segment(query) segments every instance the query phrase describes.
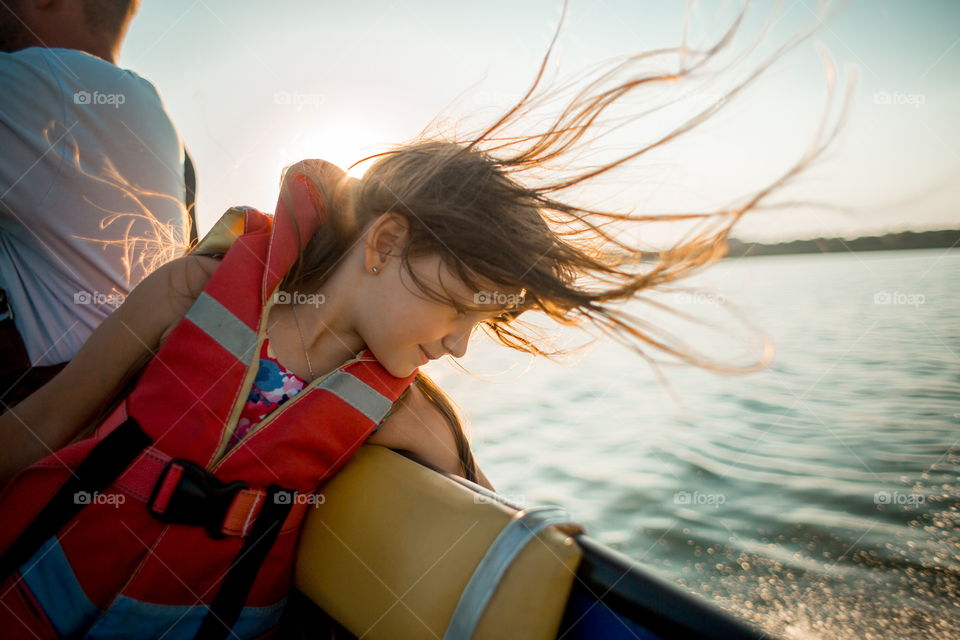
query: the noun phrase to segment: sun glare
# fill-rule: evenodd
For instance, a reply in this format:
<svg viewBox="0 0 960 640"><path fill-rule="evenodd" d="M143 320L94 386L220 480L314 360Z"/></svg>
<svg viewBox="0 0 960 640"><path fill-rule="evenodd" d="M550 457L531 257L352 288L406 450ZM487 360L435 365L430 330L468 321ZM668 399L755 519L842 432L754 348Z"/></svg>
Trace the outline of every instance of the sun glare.
<svg viewBox="0 0 960 640"><path fill-rule="evenodd" d="M367 121L362 123L339 120L334 124L324 124L295 131L286 138L286 143L280 147L276 176L283 168L300 160L311 158L326 160L345 170L354 162L385 149L393 139ZM360 178L373 161L369 161L347 171L349 176Z"/></svg>

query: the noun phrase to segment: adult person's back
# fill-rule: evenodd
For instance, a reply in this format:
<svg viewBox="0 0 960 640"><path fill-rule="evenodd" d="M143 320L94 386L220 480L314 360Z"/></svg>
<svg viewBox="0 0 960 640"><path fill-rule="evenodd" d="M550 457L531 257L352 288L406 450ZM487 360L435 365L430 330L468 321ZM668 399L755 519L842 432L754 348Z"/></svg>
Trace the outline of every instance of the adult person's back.
<svg viewBox="0 0 960 640"><path fill-rule="evenodd" d="M184 181L185 166L192 173L183 145L154 87L139 75L116 66L117 55L130 22L138 7L138 0L7 0L0 16L0 293L5 293L9 309L0 301L0 397L9 407L54 376L155 263L156 249L187 238L184 204L193 194Z"/></svg>

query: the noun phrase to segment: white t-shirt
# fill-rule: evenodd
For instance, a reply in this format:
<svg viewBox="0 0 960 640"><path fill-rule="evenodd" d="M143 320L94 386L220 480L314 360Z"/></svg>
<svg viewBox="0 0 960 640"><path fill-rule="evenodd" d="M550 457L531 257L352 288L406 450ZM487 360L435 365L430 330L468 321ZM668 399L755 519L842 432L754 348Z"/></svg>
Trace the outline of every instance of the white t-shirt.
<svg viewBox="0 0 960 640"><path fill-rule="evenodd" d="M116 308L130 290L147 275L148 264L164 237L183 242L187 234L184 215L183 144L154 87L140 76L89 54L73 49L33 47L12 53L0 53L0 287L6 290L32 365L49 365L72 359L93 330Z"/></svg>

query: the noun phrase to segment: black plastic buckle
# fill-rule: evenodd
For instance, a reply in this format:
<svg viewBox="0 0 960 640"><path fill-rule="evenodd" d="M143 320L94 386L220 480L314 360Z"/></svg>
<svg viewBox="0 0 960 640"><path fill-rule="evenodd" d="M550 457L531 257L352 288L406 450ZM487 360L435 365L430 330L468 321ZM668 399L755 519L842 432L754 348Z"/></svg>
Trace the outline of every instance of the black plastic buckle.
<svg viewBox="0 0 960 640"><path fill-rule="evenodd" d="M204 468L192 461L175 457L167 463L157 480L147 504L148 511L155 517L163 522L204 526L210 536L214 538L222 538L226 537L222 530L224 519L236 493L248 486L244 481L224 483ZM183 472L177 483L164 510L158 512L154 507L155 500L174 464L183 468Z"/></svg>

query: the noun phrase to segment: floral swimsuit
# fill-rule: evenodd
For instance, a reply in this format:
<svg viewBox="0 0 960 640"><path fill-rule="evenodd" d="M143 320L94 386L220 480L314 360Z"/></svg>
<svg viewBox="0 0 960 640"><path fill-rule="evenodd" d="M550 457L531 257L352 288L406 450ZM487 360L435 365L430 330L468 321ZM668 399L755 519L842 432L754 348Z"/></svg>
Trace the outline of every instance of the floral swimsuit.
<svg viewBox="0 0 960 640"><path fill-rule="evenodd" d="M265 338L261 347L259 366L247 400L241 413L235 430L228 445L227 450L231 449L257 424L275 409L297 394L307 385L306 381L287 369L274 358L268 355L269 338ZM370 435L378 431L383 424L382 420Z"/></svg>

